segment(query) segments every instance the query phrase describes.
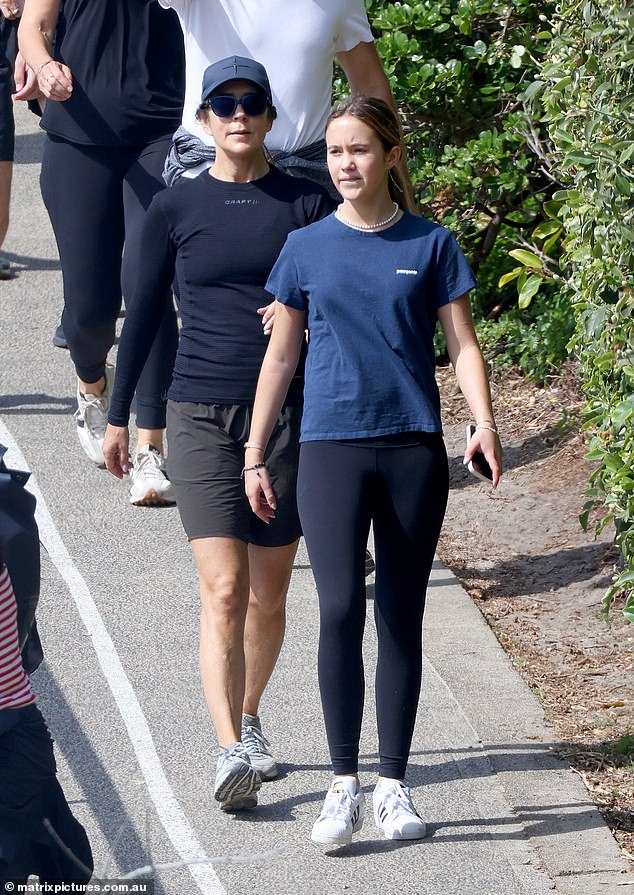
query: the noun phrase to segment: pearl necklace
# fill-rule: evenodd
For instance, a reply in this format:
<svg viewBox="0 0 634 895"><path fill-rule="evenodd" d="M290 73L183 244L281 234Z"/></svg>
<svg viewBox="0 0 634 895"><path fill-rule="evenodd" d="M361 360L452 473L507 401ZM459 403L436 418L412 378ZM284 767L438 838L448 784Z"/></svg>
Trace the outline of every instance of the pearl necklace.
<svg viewBox="0 0 634 895"><path fill-rule="evenodd" d="M342 215L340 211L340 207L336 209L335 216L344 224L354 229L366 231L370 231L378 229L385 226L393 221L399 213L400 208L397 202L393 202L393 211L388 217L383 220L373 224L359 224L352 222Z"/></svg>

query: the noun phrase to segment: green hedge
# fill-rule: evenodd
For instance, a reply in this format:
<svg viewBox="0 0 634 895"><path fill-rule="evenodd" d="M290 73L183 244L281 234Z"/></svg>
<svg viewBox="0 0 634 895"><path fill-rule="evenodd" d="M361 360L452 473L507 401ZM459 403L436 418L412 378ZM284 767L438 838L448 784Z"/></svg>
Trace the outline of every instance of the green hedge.
<svg viewBox="0 0 634 895"><path fill-rule="evenodd" d="M410 167L421 211L454 231L478 276L479 286L472 295L476 325L488 354L517 365L527 374L539 380L556 370L566 355L565 346L573 324L570 306L557 298L557 284L541 282L540 309L558 302L557 318L527 310L535 291L530 271L511 273L517 262L508 253L531 242L535 228L544 223L544 204L560 186L546 171L534 147L546 139L546 130L517 97L537 76L540 62L548 48L547 16L554 12L554 3L536 3L523 0L462 0L406 3L365 0L381 56L405 120ZM529 347L536 318L540 325L541 354L537 358ZM519 306L516 293L518 281L522 292Z"/></svg>
<svg viewBox="0 0 634 895"><path fill-rule="evenodd" d="M548 209L554 223L563 225L563 254L560 260L560 272L574 309L576 325L570 348L579 361L583 391L588 401L584 427L590 436L588 457L599 465L591 479L587 502L580 521L587 527L593 520L598 530L613 523L624 563L605 599L606 610L619 592L626 593L625 616L634 623L634 11L626 0L566 0L556 7L550 48L530 95L542 106L552 145L551 164L566 188L555 193Z"/></svg>

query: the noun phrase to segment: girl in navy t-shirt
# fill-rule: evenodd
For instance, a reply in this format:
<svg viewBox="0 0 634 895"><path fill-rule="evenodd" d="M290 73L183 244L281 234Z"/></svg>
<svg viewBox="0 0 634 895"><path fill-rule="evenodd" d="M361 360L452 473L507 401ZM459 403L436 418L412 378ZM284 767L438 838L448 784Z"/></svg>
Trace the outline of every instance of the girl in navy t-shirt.
<svg viewBox="0 0 634 895"><path fill-rule="evenodd" d="M298 484L298 507L320 601L319 680L334 777L311 837L317 844L347 844L362 825L366 807L358 778L358 754L364 695L362 643L365 614L364 558L366 540L372 523L376 555L375 616L378 639L376 704L379 739L379 777L373 797L375 823L388 839L417 839L425 836L425 824L416 811L404 780L420 692L422 657L422 621L426 589L447 500L449 470L442 435L433 343L436 320L440 320L457 377L477 423L465 460L480 450L492 468L494 488L500 480L502 452L495 425L485 366L472 323L468 293L476 281L451 232L403 210L398 164L403 152L397 118L382 100L357 96L341 104L329 118L326 134L329 171L344 201L330 217L290 234L266 286L277 298L275 325L260 375L246 457L245 486L254 512L263 519L274 518L277 499L262 457L297 362L305 328L309 330Z"/></svg>

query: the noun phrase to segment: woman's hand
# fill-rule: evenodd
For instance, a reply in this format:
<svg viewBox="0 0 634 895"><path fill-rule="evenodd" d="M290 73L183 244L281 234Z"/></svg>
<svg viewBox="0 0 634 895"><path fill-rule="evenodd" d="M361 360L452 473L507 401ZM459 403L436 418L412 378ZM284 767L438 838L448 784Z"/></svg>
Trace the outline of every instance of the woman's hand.
<svg viewBox="0 0 634 895"><path fill-rule="evenodd" d="M66 65L52 59L37 67L36 74L38 86L42 94L48 99L59 101L65 101L71 96L73 89L72 72Z"/></svg>
<svg viewBox="0 0 634 895"><path fill-rule="evenodd" d="M24 0L0 0L0 12L3 17L9 20L16 20L21 16L24 4Z"/></svg>
<svg viewBox="0 0 634 895"><path fill-rule="evenodd" d="M492 485L495 489L498 485L502 475L502 459L503 453L499 437L496 433L489 429L481 428L476 430L470 440L464 455L464 461L465 465L471 461L475 453L479 451L483 454L493 473Z"/></svg>
<svg viewBox="0 0 634 895"><path fill-rule="evenodd" d="M263 466L257 469L245 469L244 475L245 491L252 510L262 521L268 524L275 516L275 511L277 506L275 493L272 487L268 471ZM246 468L254 463L245 462Z"/></svg>
<svg viewBox="0 0 634 895"><path fill-rule="evenodd" d="M272 331L274 323L276 302L274 301L268 305L257 309L257 313L262 317L262 322L264 334L269 336Z"/></svg>
<svg viewBox="0 0 634 895"><path fill-rule="evenodd" d="M120 479L127 475L132 466L129 449L129 429L125 426L115 426L108 423L102 449L105 461L106 467L113 475Z"/></svg>
<svg viewBox="0 0 634 895"><path fill-rule="evenodd" d="M18 101L40 100L42 96L35 74L27 65L21 53L17 52L14 68L14 81L16 90L13 96L14 100Z"/></svg>

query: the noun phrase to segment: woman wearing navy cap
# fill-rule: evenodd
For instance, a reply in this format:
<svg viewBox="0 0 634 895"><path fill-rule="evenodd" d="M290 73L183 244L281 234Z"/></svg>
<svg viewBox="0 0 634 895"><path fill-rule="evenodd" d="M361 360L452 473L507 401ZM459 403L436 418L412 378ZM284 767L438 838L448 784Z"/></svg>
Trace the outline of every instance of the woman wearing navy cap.
<svg viewBox="0 0 634 895"><path fill-rule="evenodd" d="M485 367L473 328L467 293L476 282L451 232L403 210L399 163L403 151L396 116L382 100L357 96L340 105L329 117L326 134L328 170L344 201L331 216L289 236L266 286L277 298L275 325L260 376L246 455L245 487L254 513L265 521L283 510L284 500L269 477L265 449L308 327L309 337L298 483L298 507L320 602L319 681L334 778L311 834L314 842L329 845L347 845L363 823L365 808L358 777L358 755L364 697L362 643L365 618L364 551L369 528L373 524L376 556L375 617L378 639L376 704L379 739L379 778L372 798L377 828L389 839L420 839L426 826L418 815L404 781L420 691L422 660L422 621L427 583L447 501L448 475L434 365L433 333L439 318L458 379L478 424L466 457L479 450L486 454L496 487L501 474L501 450L495 426Z"/></svg>
<svg viewBox="0 0 634 895"><path fill-rule="evenodd" d="M266 70L254 60L234 55L209 66L204 75L199 121L216 142L216 157L212 168L157 195L149 208L142 238L137 286L127 312L118 353L118 367L104 449L107 467L120 478L129 466L127 425L134 388L162 315L164 287L177 277L182 326L172 382L168 392L169 468L183 525L192 547L199 574L202 607L200 665L207 702L221 748L213 793L225 811L255 806L261 779L273 778L278 771L258 718L259 701L274 667L284 637L286 595L300 531L295 501L295 484L303 382L300 368L283 397L267 459L276 487L286 496L285 511L270 525L252 515L240 480L253 399L270 326L257 315L270 300L263 286L289 232L322 218L333 207L323 187L282 173L268 163L263 144L275 117Z"/></svg>

